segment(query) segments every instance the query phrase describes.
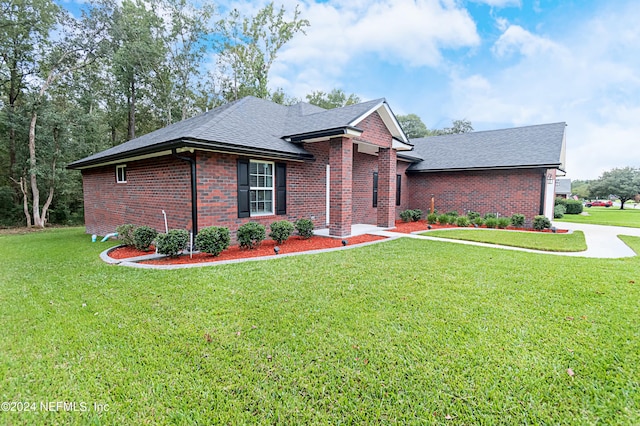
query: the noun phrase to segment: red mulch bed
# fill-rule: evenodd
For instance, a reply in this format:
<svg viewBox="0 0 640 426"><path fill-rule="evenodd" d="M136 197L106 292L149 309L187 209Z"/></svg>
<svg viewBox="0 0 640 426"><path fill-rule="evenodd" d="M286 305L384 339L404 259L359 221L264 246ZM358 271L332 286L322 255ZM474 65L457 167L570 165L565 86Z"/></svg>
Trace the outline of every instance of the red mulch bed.
<svg viewBox="0 0 640 426"><path fill-rule="evenodd" d="M424 231L428 230L428 223L425 219L415 222L410 222L396 221L395 225L396 228L392 230L393 232L406 233L410 233L418 231ZM542 231L537 231L533 229L529 228L517 228L510 226L505 229L512 230L524 231L537 232L552 232L549 228ZM459 228L455 225L448 225L432 224L431 226L432 230L442 229ZM557 229L556 233L567 233L569 230L561 229ZM486 228L484 225L480 228Z"/></svg>
<svg viewBox="0 0 640 426"><path fill-rule="evenodd" d="M155 247L151 245L149 251L145 251L139 250L134 247L126 246L118 247L108 252L109 257L120 260L123 259L141 256L155 254Z"/></svg>
<svg viewBox="0 0 640 426"><path fill-rule="evenodd" d="M193 254L193 259L188 254L179 256L175 258L164 258L160 259L143 261L138 263L161 265L183 264L209 262L269 256L274 255L274 248L277 244L272 240L265 240L258 248L250 250L244 249L240 249L239 246L232 246L223 252L218 256L212 256L208 254L202 253ZM305 240L295 235L280 246L280 254L300 252L322 249L342 247L341 239L317 236ZM140 256L153 253L154 252L143 252L130 247L119 247L109 252L108 255L113 258L118 259ZM361 235L346 239L349 245L354 245L386 239L386 237L370 235Z"/></svg>

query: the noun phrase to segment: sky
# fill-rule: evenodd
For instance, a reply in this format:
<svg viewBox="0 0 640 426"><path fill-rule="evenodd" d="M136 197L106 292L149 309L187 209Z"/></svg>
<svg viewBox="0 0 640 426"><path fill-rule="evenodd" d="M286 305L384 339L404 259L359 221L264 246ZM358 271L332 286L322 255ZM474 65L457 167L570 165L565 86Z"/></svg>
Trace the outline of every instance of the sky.
<svg viewBox="0 0 640 426"><path fill-rule="evenodd" d="M476 131L558 122L567 122L566 174L570 179L596 179L606 170L624 166L640 167L640 2L632 0L379 0L275 0L291 13L297 6L310 25L281 49L269 75L271 89L281 88L289 95L302 99L313 91L330 91L337 88L366 100L385 98L396 115L416 113L430 129L448 127L454 119L469 119ZM217 0L218 10L235 8L250 15L266 4L266 0L233 1Z"/></svg>

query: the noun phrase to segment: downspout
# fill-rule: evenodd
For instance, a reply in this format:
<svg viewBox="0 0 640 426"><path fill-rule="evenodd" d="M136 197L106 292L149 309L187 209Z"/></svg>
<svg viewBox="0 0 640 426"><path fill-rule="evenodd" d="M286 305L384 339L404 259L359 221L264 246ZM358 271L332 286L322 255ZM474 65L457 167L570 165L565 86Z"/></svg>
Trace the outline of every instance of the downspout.
<svg viewBox="0 0 640 426"><path fill-rule="evenodd" d="M544 207L546 196L546 170L543 170L542 178L541 183L541 191L540 204L539 215L544 215Z"/></svg>
<svg viewBox="0 0 640 426"><path fill-rule="evenodd" d="M194 236L198 233L197 207L197 191L196 168L196 162L194 158L188 157L178 156L175 148L171 151L174 157L180 160L185 161L190 163L191 192L192 216L192 231Z"/></svg>

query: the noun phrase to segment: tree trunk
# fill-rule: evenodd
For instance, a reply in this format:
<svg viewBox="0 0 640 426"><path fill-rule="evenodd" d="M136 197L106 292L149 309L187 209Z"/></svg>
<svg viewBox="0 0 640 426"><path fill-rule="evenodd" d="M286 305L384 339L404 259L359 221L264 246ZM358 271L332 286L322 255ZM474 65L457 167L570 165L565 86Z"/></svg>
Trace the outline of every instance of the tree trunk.
<svg viewBox="0 0 640 426"><path fill-rule="evenodd" d="M136 110L135 101L135 95L136 97L135 90L136 90L135 85L135 81L132 79L130 86L129 108L128 119L128 140L131 140L135 138L135 108Z"/></svg>
<svg viewBox="0 0 640 426"><path fill-rule="evenodd" d="M29 172L30 176L30 181L32 196L32 202L33 224L36 226L44 228L44 219L40 216L39 201L39 190L37 184L37 173L36 168L37 164L36 159L35 136L37 117L37 113L34 106L29 129L29 162L30 168Z"/></svg>

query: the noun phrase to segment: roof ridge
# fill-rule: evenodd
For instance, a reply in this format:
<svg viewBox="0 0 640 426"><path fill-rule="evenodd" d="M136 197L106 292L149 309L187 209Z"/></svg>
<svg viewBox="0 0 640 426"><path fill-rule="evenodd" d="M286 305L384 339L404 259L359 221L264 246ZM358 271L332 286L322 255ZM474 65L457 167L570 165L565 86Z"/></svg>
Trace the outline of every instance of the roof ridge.
<svg viewBox="0 0 640 426"><path fill-rule="evenodd" d="M225 117L227 116L241 104L245 103L250 98L258 99L252 96L247 96L225 104L221 105L195 117L204 117L209 114L218 111L210 120L204 120L203 123L194 129L193 133L197 133L209 128L213 125L219 122Z"/></svg>

